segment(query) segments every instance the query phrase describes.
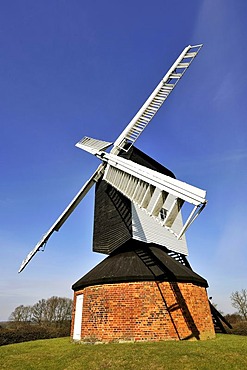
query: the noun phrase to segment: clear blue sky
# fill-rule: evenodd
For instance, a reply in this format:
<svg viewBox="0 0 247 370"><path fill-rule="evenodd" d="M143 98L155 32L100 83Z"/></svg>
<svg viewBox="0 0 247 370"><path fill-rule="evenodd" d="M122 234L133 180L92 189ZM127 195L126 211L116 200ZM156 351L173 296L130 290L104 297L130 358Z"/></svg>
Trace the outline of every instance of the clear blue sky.
<svg viewBox="0 0 247 370"><path fill-rule="evenodd" d="M0 159L1 166L0 199L0 243L1 247L0 270L0 320L5 320L16 306L33 304L42 298L47 298L54 295L72 297L71 285L105 257L91 251L92 239L94 191L90 192L63 227L49 240L44 253L39 252L21 274L17 273L21 261L56 219L100 162L92 156L73 145L85 135L113 142L133 116L186 45L203 43L204 47L174 91L138 141L137 146L173 171L178 178L207 190L208 206L187 232L190 261L194 270L208 280L210 287L208 292L224 313L233 312L229 297L232 291L247 288L247 229L246 214L247 194L246 190L247 174L247 106L246 102L247 78L246 66L247 54L247 34L246 30L247 4L245 0L203 0L175 1L159 0L150 2L145 0L105 1L12 0L0 4L0 126L1 132Z"/></svg>

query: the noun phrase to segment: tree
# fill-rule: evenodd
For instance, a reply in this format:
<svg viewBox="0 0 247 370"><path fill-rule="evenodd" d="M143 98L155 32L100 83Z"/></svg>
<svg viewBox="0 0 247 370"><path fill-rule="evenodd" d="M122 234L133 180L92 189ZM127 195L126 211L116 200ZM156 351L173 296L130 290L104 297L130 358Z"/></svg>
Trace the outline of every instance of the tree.
<svg viewBox="0 0 247 370"><path fill-rule="evenodd" d="M72 304L72 300L68 298L65 298L53 296L46 301L44 316L45 321L49 322L53 322L61 325L63 322L71 320Z"/></svg>
<svg viewBox="0 0 247 370"><path fill-rule="evenodd" d="M238 291L233 292L230 297L232 305L232 306L238 310L238 312L244 320L247 320L247 289L242 289L240 292Z"/></svg>
<svg viewBox="0 0 247 370"><path fill-rule="evenodd" d="M19 322L29 322L31 321L32 313L32 307L30 306L25 306L21 305L17 307L16 307L14 311L11 314L9 319L12 321Z"/></svg>
<svg viewBox="0 0 247 370"><path fill-rule="evenodd" d="M32 321L38 324L40 324L45 321L45 317L46 301L45 299L42 299L37 302L37 303L33 305L32 310Z"/></svg>
<svg viewBox="0 0 247 370"><path fill-rule="evenodd" d="M53 323L60 326L65 323L69 323L71 319L72 309L72 300L68 298L64 298L54 296L46 300L42 299L32 306L23 306L23 305L16 307L14 311L11 314L9 319L14 323L27 322L32 322L36 324L41 325L49 323Z"/></svg>

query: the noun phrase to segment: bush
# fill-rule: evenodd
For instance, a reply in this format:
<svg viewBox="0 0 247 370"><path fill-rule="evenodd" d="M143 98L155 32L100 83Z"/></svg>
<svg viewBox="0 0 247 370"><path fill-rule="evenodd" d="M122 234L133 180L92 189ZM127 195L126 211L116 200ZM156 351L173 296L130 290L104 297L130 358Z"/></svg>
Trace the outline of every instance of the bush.
<svg viewBox="0 0 247 370"><path fill-rule="evenodd" d="M233 328L231 329L227 329L227 332L230 334L240 335L247 336L247 321L239 321L233 324L232 325Z"/></svg>
<svg viewBox="0 0 247 370"><path fill-rule="evenodd" d="M41 339L48 339L52 338L65 337L70 335L70 325L65 326L60 328L52 325L48 326L30 325L24 325L17 328L5 328L1 329L0 334L0 346L10 344L23 342L36 340Z"/></svg>
<svg viewBox="0 0 247 370"><path fill-rule="evenodd" d="M228 314L224 315L225 319L231 324L233 325L239 322L243 322L243 318L237 313L232 313L234 314Z"/></svg>

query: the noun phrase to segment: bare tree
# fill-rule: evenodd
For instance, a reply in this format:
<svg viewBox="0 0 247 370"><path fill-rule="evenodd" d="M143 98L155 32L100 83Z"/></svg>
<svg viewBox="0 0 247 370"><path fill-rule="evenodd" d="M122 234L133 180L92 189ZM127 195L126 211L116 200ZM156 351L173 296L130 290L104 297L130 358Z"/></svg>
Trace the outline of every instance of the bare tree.
<svg viewBox="0 0 247 370"><path fill-rule="evenodd" d="M242 289L240 292L238 291L233 292L230 297L231 301L233 307L237 309L239 314L245 319L243 320L247 320L247 289Z"/></svg>
<svg viewBox="0 0 247 370"><path fill-rule="evenodd" d="M24 306L23 309L23 321L26 322L31 322L32 316L32 306Z"/></svg>
<svg viewBox="0 0 247 370"><path fill-rule="evenodd" d="M46 300L44 299L42 299L37 302L37 303L33 305L32 310L32 321L36 323L40 324L45 321L45 316Z"/></svg>
<svg viewBox="0 0 247 370"><path fill-rule="evenodd" d="M46 300L42 299L32 306L23 306L23 305L16 307L14 311L11 314L9 319L13 322L17 323L26 322L32 322L41 325L49 323L54 323L60 326L67 323L71 320L72 306L72 300L68 298L63 298L54 296Z"/></svg>
<svg viewBox="0 0 247 370"><path fill-rule="evenodd" d="M22 314L24 306L23 305L19 305L21 306L16 307L14 311L11 314L9 318L10 321L14 321L18 322L23 321L23 316Z"/></svg>
<svg viewBox="0 0 247 370"><path fill-rule="evenodd" d="M32 307L30 306L25 306L21 305L17 307L16 307L14 311L11 314L9 318L10 321L21 322L29 322L31 321L32 313Z"/></svg>
<svg viewBox="0 0 247 370"><path fill-rule="evenodd" d="M47 321L51 322L55 322L59 324L62 324L63 322L71 320L72 304L72 300L68 298L56 297L55 296L50 298L46 301L46 317Z"/></svg>

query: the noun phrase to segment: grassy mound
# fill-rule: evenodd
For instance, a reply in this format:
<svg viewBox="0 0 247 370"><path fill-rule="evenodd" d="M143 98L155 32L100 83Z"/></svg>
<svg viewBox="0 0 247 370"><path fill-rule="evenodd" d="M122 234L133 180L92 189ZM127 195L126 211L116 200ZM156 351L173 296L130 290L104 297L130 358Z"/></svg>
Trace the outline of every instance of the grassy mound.
<svg viewBox="0 0 247 370"><path fill-rule="evenodd" d="M153 370L186 370L201 369L205 370L240 369L247 369L247 337L232 335L222 335L217 335L216 339L205 341L191 342L187 341L175 342L162 342L154 343L150 342L136 343L111 344L89 345L71 343L69 338L61 338L35 341L9 345L0 347L0 369L43 370L49 369L56 370L76 370L113 369L140 370L144 369Z"/></svg>

